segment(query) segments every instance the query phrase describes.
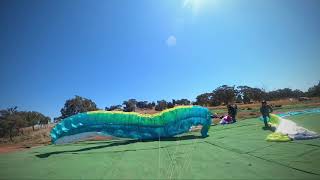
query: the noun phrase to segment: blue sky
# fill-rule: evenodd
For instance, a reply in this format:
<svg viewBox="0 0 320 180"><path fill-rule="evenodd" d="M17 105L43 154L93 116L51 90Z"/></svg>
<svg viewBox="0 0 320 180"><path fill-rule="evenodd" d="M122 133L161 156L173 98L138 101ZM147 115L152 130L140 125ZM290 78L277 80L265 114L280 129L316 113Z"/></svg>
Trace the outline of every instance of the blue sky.
<svg viewBox="0 0 320 180"><path fill-rule="evenodd" d="M198 94L211 91L221 85L248 85L269 90L286 87L305 90L320 81L320 0L261 0L257 1L247 0L128 0L96 0L92 1L60 0L56 1L30 0L1 0L0 5L0 77L1 84L0 109L16 105L23 110L36 110L52 117L58 116L65 101L77 94L94 100L100 108L114 104L120 104L124 100L131 98L142 100L152 100L184 98L194 99Z"/></svg>

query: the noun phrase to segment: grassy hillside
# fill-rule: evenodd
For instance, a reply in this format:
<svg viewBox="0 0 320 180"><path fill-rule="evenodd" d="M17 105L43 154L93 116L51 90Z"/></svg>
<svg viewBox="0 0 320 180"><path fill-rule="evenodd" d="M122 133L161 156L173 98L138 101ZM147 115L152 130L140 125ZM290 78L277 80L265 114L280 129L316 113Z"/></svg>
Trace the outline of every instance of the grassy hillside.
<svg viewBox="0 0 320 180"><path fill-rule="evenodd" d="M313 98L312 100L308 101L299 101L295 99L288 99L276 101L272 101L268 102L271 106L272 104L275 113L279 112L283 112L301 110L311 108L319 108L320 106L320 99L318 98ZM237 118L241 120L242 119L244 119L256 117L260 116L260 111L261 103L254 103L252 104L238 104L238 113ZM215 113L222 114L226 114L227 110L225 106L219 106L215 107L209 107L210 110Z"/></svg>
<svg viewBox="0 0 320 180"><path fill-rule="evenodd" d="M31 127L24 128L22 129L23 133L21 135L13 137L13 141L9 141L11 140L8 138L0 138L0 150L5 147L7 146L21 148L27 147L25 148L36 146L47 144L50 144L50 132L51 128L55 125L51 124L45 127L41 127L35 128L34 132Z"/></svg>

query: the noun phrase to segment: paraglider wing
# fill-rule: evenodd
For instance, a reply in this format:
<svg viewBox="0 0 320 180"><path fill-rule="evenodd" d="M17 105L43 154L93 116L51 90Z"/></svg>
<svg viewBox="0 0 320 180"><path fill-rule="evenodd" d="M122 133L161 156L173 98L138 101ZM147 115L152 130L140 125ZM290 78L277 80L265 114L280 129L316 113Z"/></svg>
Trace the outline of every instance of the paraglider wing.
<svg viewBox="0 0 320 180"><path fill-rule="evenodd" d="M156 139L160 137L171 137L183 133L188 132L192 125L193 126L202 125L201 135L204 137L207 136L207 133L211 124L210 111L206 108L198 106L179 106L174 108L168 109L159 113L151 115L147 114L142 114L131 112L107 111L95 111L78 114L64 119L51 130L51 135L52 143L59 144L69 143L79 141L91 137L99 135L108 135L122 138L143 139Z"/></svg>

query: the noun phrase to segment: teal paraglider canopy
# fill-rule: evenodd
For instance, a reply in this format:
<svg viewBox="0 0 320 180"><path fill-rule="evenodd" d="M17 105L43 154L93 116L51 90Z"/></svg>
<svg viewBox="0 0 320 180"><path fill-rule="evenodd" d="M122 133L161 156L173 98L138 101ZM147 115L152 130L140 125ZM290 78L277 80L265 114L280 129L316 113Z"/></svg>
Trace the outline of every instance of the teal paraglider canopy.
<svg viewBox="0 0 320 180"><path fill-rule="evenodd" d="M95 111L78 114L64 119L53 128L51 132L51 138L53 143L58 144L68 143L82 140L92 136L105 135L113 136L122 138L143 139L155 139L163 137L171 137L183 133L188 132L192 126L202 125L201 136L206 137L211 124L211 112L206 108L199 106L179 106L174 108L168 109L159 113L150 115L151 114L141 114L133 112L107 111Z"/></svg>

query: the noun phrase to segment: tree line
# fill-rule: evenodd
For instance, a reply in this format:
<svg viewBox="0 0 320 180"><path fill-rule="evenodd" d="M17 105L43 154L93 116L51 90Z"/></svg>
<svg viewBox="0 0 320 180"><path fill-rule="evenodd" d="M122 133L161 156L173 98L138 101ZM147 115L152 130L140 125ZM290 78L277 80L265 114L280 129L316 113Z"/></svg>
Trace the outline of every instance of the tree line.
<svg viewBox="0 0 320 180"><path fill-rule="evenodd" d="M302 91L297 89L293 90L289 88L285 88L267 92L263 89L250 87L251 86L233 86L223 85L215 89L211 92L201 94L196 97L196 101L193 102L187 99L177 99L179 100L172 99L172 101L160 100L153 102L143 101L139 101L135 99L130 99L125 101L121 104L113 105L109 107L105 107L104 110L109 111L115 111L113 110L128 112L133 112L139 109L153 109L157 111L161 111L170 108L172 108L178 105L190 105L213 106L225 105L232 102L248 104L248 103L257 102L264 100L277 100L287 98L315 97L320 97L320 82L314 86L309 88L307 92ZM78 96L75 96L74 98L67 100L64 106L61 110L61 116L54 119L57 121L69 116L76 114L80 112L85 112L90 111L99 110L96 104L92 100Z"/></svg>
<svg viewBox="0 0 320 180"><path fill-rule="evenodd" d="M105 107L105 109L106 111L121 110L125 112L132 112L136 110L136 108L143 109L154 109L157 111L161 111L168 108L172 108L177 105L190 105L191 103L192 102L187 99L181 99L177 100L173 99L172 100L171 102L167 102L166 100L161 100L154 102L142 101L138 101L135 99L130 99L123 102L122 105L114 105L109 107Z"/></svg>
<svg viewBox="0 0 320 180"><path fill-rule="evenodd" d="M19 111L17 107L11 107L13 108L9 108L1 110L0 111L0 137L9 137L11 141L14 136L23 135L24 133L23 128L28 127L32 127L33 131L35 130L35 125L43 126L47 125L51 120L50 117L48 117L39 112L33 111Z"/></svg>
<svg viewBox="0 0 320 180"><path fill-rule="evenodd" d="M109 111L115 111L115 110L127 112L133 112L137 110L135 109L141 109L145 110L150 109L155 109L156 111L160 111L164 110L168 108L173 108L174 106L181 105L190 105L191 101L187 99L172 100L171 102L167 102L166 100L161 100L154 102L143 101L139 101L135 99L131 99L127 100L125 100L122 104L114 105L113 105L109 107L105 107L104 110ZM54 121L60 121L60 120L73 115L83 112L93 111L98 110L102 110L97 107L96 103L89 99L79 96L76 95L75 97L67 100L66 101L62 109L60 110L61 116L54 118Z"/></svg>
<svg viewBox="0 0 320 180"><path fill-rule="evenodd" d="M312 87L311 87L305 92L297 89L293 90L289 88L278 89L273 91L268 92L263 89L250 87L251 86L232 86L224 85L217 88L211 92L201 94L196 97L196 102L195 104L203 106L214 106L225 105L232 102L248 104L254 102L259 102L263 100L268 100L266 101L274 100L278 100L288 98L314 97L320 97L320 82Z"/></svg>

